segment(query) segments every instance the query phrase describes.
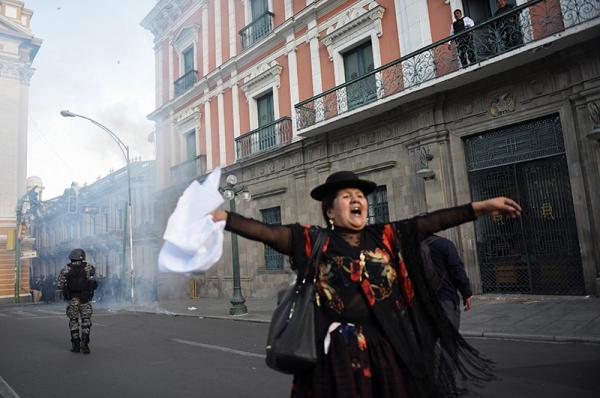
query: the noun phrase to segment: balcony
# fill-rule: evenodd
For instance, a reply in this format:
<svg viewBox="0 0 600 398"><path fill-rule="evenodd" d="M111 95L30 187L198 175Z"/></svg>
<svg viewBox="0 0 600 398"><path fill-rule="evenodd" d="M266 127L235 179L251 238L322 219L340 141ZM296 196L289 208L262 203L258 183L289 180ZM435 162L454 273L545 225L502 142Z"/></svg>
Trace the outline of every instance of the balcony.
<svg viewBox="0 0 600 398"><path fill-rule="evenodd" d="M437 83L451 78L462 70L472 70L499 60L503 60L508 57L514 59L511 65L505 64L495 69L501 71L517 65L518 61L523 64L536 58L535 53L556 39L549 37L558 33L571 31L578 34L587 29L579 25L586 23L595 24L600 21L600 2L596 0L533 0L514 8L510 13L501 14L460 33L436 42L367 73L360 77L335 87L295 105L297 116L297 129L302 130L376 102L382 112L395 106L392 101L418 89L423 83L436 80L437 91L445 87ZM532 49L517 60L518 49L538 41L537 46L527 46ZM445 89L453 88L452 84L446 84ZM448 79L438 79L447 75ZM371 112L372 116L378 112Z"/></svg>
<svg viewBox="0 0 600 398"><path fill-rule="evenodd" d="M261 39L267 36L273 29L273 20L274 14L268 11L267 12L253 21L245 27L240 31L242 50L244 50L250 47Z"/></svg>
<svg viewBox="0 0 600 398"><path fill-rule="evenodd" d="M272 149L291 142L293 134L292 129L292 122L290 117L283 117L267 125L254 130L236 138L236 154L238 160Z"/></svg>
<svg viewBox="0 0 600 398"><path fill-rule="evenodd" d="M171 167L171 185L176 185L182 183L188 183L193 179L206 173L206 155L200 155L196 157L179 164Z"/></svg>
<svg viewBox="0 0 600 398"><path fill-rule="evenodd" d="M174 93L176 97L182 94L191 88L196 83L197 79L197 70L190 70L174 82Z"/></svg>

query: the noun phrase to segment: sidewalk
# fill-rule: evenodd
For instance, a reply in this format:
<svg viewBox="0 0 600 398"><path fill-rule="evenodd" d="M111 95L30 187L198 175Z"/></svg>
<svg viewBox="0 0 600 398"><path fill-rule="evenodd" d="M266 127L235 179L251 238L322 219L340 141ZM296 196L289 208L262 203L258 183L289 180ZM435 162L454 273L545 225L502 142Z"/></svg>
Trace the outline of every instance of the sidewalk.
<svg viewBox="0 0 600 398"><path fill-rule="evenodd" d="M463 336L547 341L600 343L600 299L593 297L550 296L500 295L475 295L472 311L463 312L461 323L461 332ZM248 314L237 316L229 316L230 299L200 298L183 300L162 302L152 307L139 307L129 308L130 311L157 313L180 316L187 316L267 323L276 304L274 299L247 299Z"/></svg>

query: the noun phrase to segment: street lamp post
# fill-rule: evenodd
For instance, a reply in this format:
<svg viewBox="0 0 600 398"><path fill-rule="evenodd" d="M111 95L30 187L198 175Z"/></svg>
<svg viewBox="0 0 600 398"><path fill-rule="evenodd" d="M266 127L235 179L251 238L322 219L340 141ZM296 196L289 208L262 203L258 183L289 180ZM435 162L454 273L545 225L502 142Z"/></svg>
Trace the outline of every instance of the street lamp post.
<svg viewBox="0 0 600 398"><path fill-rule="evenodd" d="M128 203L127 207L128 215L127 219L128 223L128 227L130 255L130 267L131 289L130 295L131 299L131 305L135 304L135 280L133 254L133 235L132 212L131 187L130 160L129 147L113 132L105 126L94 120L88 117L71 112L67 110L63 110L59 113L64 117L79 117L87 120L99 127L108 134L119 147L126 161L127 171L128 199ZM123 260L123 266L126 262L125 258Z"/></svg>
<svg viewBox="0 0 600 398"><path fill-rule="evenodd" d="M247 307L245 304L245 300L242 294L241 289L238 244L236 234L231 234L232 244L232 256L233 278L233 296L231 300L230 315L242 315L247 313ZM219 188L220 191L229 202L229 208L231 212L236 212L235 200L239 195L243 200L248 201L251 199L251 195L245 186L236 186L237 182L237 179L235 175L229 175L226 179L227 186Z"/></svg>

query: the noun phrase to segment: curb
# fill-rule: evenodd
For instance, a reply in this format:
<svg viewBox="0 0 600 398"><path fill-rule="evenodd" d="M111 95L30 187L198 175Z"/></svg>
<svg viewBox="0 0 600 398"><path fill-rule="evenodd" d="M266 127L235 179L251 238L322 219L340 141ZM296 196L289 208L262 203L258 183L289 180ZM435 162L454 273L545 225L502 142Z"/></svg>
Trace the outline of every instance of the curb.
<svg viewBox="0 0 600 398"><path fill-rule="evenodd" d="M561 343L575 343L600 344L600 337L590 336L568 336L552 335L530 334L507 333L501 332L478 331L472 330L465 330L460 332L463 337L471 337L475 338L526 341L548 342ZM128 312L175 316L192 317L203 319L213 319L255 323L264 324L269 324L271 320L254 318L244 318L248 314L236 316L191 314L171 312L167 310L162 312L152 311L146 311L138 309L136 310L126 310Z"/></svg>
<svg viewBox="0 0 600 398"><path fill-rule="evenodd" d="M508 340L525 341L551 342L560 343L577 343L600 344L600 337L588 336L567 336L549 335L527 334L493 332L475 331L467 331L469 330L460 332L462 336L467 337L498 339Z"/></svg>
<svg viewBox="0 0 600 398"><path fill-rule="evenodd" d="M228 320L237 321L248 322L266 324L270 324L270 320L261 319L253 318L255 319L249 318L241 318L245 315L233 316L222 316L204 315L206 316L201 316L202 318L211 319L215 319Z"/></svg>

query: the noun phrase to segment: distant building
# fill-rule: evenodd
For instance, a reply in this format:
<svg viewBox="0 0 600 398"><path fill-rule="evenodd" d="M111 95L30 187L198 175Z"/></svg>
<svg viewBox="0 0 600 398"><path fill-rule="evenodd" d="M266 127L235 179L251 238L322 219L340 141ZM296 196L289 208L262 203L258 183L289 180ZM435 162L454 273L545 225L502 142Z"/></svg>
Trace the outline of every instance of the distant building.
<svg viewBox="0 0 600 398"><path fill-rule="evenodd" d="M447 235L458 244L476 293L599 294L600 248L600 7L597 1L563 0L507 1L515 7L498 10L496 2L485 0L281 0L159 0L141 24L154 34L156 81L156 108L148 117L156 123L158 222L162 229L184 186L221 165L251 191L253 198L249 203L240 202L236 210L245 215L273 223L323 224L318 204L310 199L309 192L332 172L347 169L380 184L369 200L371 222L397 220L423 212L499 195L512 196L524 206L523 218L518 222L501 218L482 220L448 231ZM241 287L245 296L270 297L288 281L290 266L281 256L263 246L240 238ZM222 262L199 277L204 295L232 296L230 240L227 236ZM448 37L456 7L475 20L475 28ZM184 293L188 281L181 277L180 290Z"/></svg>
<svg viewBox="0 0 600 398"><path fill-rule="evenodd" d="M124 241L128 246L127 211L127 169L124 167L89 185L81 187L74 182L61 196L42 202L42 208L39 215L34 220L34 233L38 257L34 259L32 267L32 277L37 278L48 275L56 276L68 261L69 252L75 248L85 249L88 261L95 265L98 279L117 278L128 283L130 276L129 254L124 252ZM136 287L140 289L141 299L155 298L157 279L157 238L154 221L155 161L133 161L131 165L131 176L134 261L136 280Z"/></svg>
<svg viewBox="0 0 600 398"><path fill-rule="evenodd" d="M8 251L6 245L9 236L16 227L16 210L18 201L26 192L27 146L27 132L29 83L34 71L31 67L42 41L33 35L30 28L30 23L33 12L25 8L23 1L13 0L0 0L0 146L1 150L0 163L0 301L13 299L15 292L15 260L14 251ZM24 260L21 269L19 295L29 297L29 272L28 260Z"/></svg>

